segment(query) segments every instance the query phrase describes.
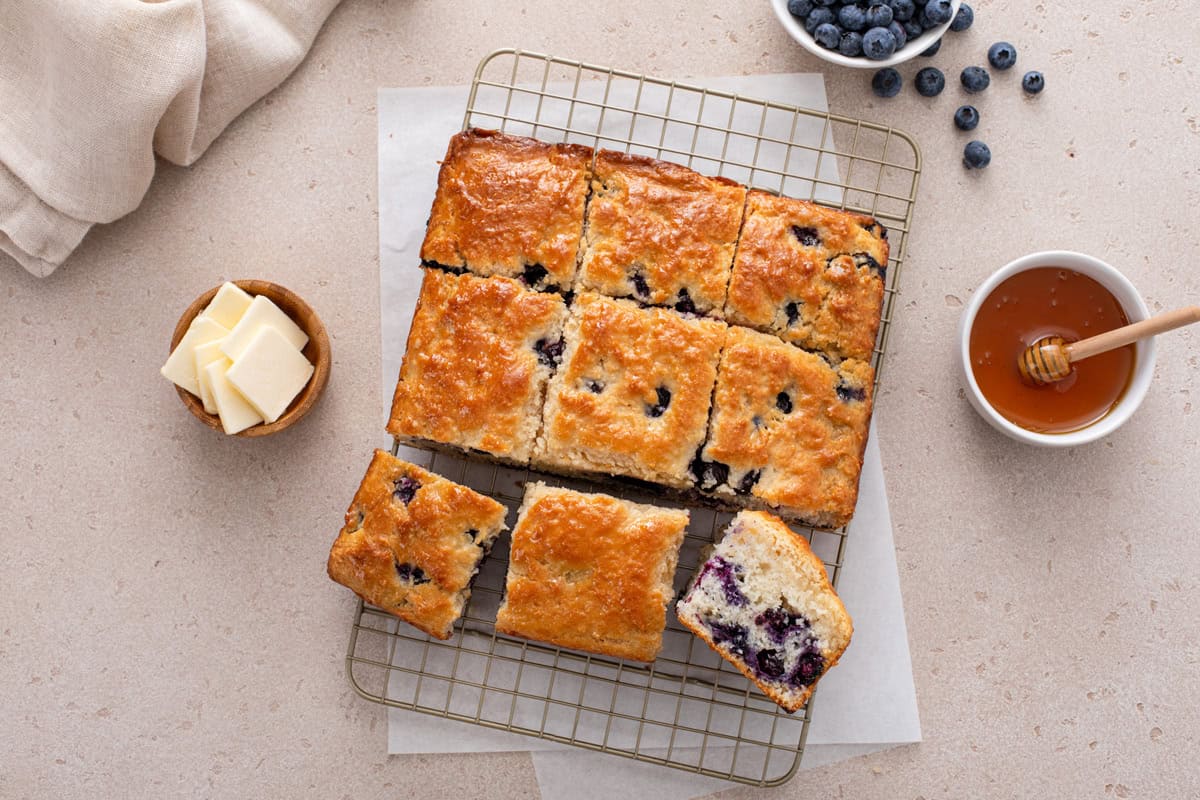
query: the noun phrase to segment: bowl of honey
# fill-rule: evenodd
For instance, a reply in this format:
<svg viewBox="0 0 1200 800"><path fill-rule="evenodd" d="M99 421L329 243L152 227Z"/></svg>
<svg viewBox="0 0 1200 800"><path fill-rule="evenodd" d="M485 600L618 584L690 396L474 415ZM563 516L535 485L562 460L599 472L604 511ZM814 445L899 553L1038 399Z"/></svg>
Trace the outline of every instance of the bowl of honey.
<svg viewBox="0 0 1200 800"><path fill-rule="evenodd" d="M1116 269L1095 257L1068 251L1047 251L1027 255L998 270L981 285L967 305L960 322L960 355L968 399L981 416L998 430L1019 441L1047 447L1077 446L1103 438L1130 418L1144 398L1154 372L1155 349L1152 337L1072 364L1072 374L1060 381L1037 387L1022 380L1017 362L1024 349L1045 336L1059 336L1071 343L1147 318L1150 312L1130 281Z"/></svg>

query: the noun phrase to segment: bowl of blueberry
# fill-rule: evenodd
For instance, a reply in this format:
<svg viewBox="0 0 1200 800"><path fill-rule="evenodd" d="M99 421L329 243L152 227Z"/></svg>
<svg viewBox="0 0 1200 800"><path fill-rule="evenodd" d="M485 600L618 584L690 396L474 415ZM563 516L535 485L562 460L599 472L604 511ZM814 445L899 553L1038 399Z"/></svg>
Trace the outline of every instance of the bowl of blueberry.
<svg viewBox="0 0 1200 800"><path fill-rule="evenodd" d="M900 64L936 46L947 30L965 21L957 19L962 0L771 0L780 23L798 43L817 56L832 63L853 68L877 68Z"/></svg>

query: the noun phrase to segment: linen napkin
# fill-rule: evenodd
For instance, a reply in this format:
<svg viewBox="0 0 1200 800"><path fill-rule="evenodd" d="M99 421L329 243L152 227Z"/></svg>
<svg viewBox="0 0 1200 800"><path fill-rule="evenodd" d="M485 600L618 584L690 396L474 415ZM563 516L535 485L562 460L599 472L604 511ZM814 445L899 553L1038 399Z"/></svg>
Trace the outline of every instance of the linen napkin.
<svg viewBox="0 0 1200 800"><path fill-rule="evenodd" d="M0 248L36 276L46 277L64 262L93 224L113 221L138 207L155 172L155 154L181 166L193 164L234 117L285 79L302 60L336 0L0 0Z"/></svg>

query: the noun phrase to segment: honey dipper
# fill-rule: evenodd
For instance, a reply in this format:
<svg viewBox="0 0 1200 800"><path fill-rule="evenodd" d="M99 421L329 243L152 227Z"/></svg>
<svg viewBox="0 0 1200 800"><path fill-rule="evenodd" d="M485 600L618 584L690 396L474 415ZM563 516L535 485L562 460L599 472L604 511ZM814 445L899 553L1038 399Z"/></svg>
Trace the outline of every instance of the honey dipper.
<svg viewBox="0 0 1200 800"><path fill-rule="evenodd" d="M1038 340L1024 350L1018 360L1018 367L1022 380L1031 385L1043 385L1065 379L1071 372L1071 364L1076 362L1170 330L1200 321L1200 306L1190 306L1175 310L1069 344L1061 336L1047 336Z"/></svg>

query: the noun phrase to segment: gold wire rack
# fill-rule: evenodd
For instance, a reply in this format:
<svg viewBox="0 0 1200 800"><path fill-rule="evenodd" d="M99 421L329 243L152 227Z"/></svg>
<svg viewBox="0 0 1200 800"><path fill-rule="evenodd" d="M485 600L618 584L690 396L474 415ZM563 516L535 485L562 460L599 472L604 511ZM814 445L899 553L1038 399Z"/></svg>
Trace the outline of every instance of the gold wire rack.
<svg viewBox="0 0 1200 800"><path fill-rule="evenodd" d="M793 716L785 713L669 615L662 654L651 666L570 651L497 634L493 625L504 587L509 541L504 535L483 563L463 618L448 642L429 638L376 608L360 603L354 618L346 663L350 683L363 698L400 708L757 786L778 785L790 779L799 767L815 701ZM661 158L770 191L872 215L888 227L891 251L886 277L883 319L873 361L878 379L887 345L921 166L918 146L908 135L892 128L846 117L521 50L505 49L487 55L477 66L462 126L492 128L551 141L570 141ZM393 443L393 452L506 503L511 527L527 481L545 479L561 485L664 504L629 487L567 479L466 460L448 453L416 450ZM731 517L723 512L694 507L673 586L680 593L701 561L701 549L715 541ZM843 564L847 531L795 527L822 559L836 587Z"/></svg>

